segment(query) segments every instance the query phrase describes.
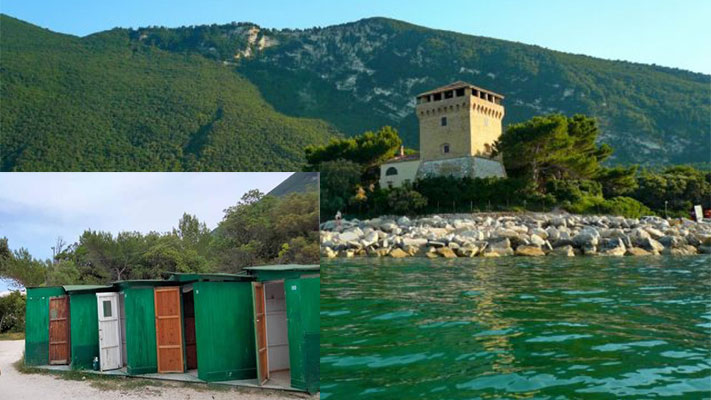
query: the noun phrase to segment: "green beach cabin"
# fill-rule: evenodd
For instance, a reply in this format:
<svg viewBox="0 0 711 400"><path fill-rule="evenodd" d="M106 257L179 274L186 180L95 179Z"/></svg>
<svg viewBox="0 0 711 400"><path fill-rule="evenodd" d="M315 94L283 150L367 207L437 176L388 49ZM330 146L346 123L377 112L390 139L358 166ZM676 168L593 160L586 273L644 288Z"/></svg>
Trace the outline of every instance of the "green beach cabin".
<svg viewBox="0 0 711 400"><path fill-rule="evenodd" d="M320 265L270 265L244 268L255 280L252 284L257 373L259 384L266 384L271 380L289 380L291 387L313 393L319 390L320 314Z"/></svg>

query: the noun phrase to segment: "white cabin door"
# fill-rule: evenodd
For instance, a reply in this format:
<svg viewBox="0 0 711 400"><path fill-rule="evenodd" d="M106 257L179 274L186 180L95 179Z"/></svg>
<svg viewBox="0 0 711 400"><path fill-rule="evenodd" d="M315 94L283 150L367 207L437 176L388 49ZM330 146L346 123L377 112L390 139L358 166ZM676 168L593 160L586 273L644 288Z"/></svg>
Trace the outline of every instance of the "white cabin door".
<svg viewBox="0 0 711 400"><path fill-rule="evenodd" d="M97 293L99 330L100 366L101 371L117 369L122 367L121 349L120 318L118 310L119 298L118 293Z"/></svg>

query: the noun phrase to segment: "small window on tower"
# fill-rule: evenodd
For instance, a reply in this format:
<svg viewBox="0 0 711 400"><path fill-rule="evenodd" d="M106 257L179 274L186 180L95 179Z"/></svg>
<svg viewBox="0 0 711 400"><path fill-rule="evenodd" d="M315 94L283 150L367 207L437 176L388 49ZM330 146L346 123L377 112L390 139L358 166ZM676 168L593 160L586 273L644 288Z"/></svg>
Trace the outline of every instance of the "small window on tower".
<svg viewBox="0 0 711 400"><path fill-rule="evenodd" d="M444 92L444 95L445 99L448 99L453 97L453 91L451 90Z"/></svg>
<svg viewBox="0 0 711 400"><path fill-rule="evenodd" d="M447 117L441 117L441 126L447 126Z"/></svg>
<svg viewBox="0 0 711 400"><path fill-rule="evenodd" d="M440 101L442 98L442 93L435 93L433 96L434 101Z"/></svg>
<svg viewBox="0 0 711 400"><path fill-rule="evenodd" d="M388 176L397 175L398 173L397 169L393 167L389 167L386 171L386 176Z"/></svg>
<svg viewBox="0 0 711 400"><path fill-rule="evenodd" d="M446 154L450 152L450 145L448 144L443 144L442 147L442 151L445 155Z"/></svg>
<svg viewBox="0 0 711 400"><path fill-rule="evenodd" d="M459 97L464 96L465 92L465 88L459 88L457 89L456 90L456 96Z"/></svg>

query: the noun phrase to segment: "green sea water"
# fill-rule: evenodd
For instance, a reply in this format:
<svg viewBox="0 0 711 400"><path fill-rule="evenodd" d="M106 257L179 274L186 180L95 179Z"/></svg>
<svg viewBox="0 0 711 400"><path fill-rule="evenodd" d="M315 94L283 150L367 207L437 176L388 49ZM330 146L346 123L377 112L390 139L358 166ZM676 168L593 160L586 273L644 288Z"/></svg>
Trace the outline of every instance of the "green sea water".
<svg viewBox="0 0 711 400"><path fill-rule="evenodd" d="M321 317L321 399L711 399L711 256L689 257L560 258L440 259L360 259L322 260Z"/></svg>

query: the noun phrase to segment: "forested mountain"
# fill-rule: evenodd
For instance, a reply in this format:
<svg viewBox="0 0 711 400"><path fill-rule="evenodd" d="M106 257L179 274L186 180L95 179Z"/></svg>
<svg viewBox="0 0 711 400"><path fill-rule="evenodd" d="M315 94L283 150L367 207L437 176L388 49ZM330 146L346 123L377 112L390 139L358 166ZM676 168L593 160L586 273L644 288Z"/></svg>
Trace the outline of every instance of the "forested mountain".
<svg viewBox="0 0 711 400"><path fill-rule="evenodd" d="M602 132L599 139L616 148L610 162L653 164L707 162L711 153L708 126L711 104L709 93L710 76L676 69L574 55L523 44L426 28L388 19L373 18L331 27L302 30L263 29L250 23L169 28L116 29L80 38L57 34L2 16L1 46L2 96L0 153L2 169L288 169L303 165L303 148L310 143L321 143L340 132L350 135L392 124L410 147L416 147L418 134L414 109L414 94L461 79L505 95L505 126L544 113L583 113L598 118Z"/></svg>
<svg viewBox="0 0 711 400"><path fill-rule="evenodd" d="M323 121L289 117L275 111L262 97L256 87L232 68L198 55L170 52L132 40L130 31L117 29L82 38L54 33L3 15L0 20L0 66L2 86L0 116L0 170L235 170L280 171L299 170L304 161L303 149L307 144L322 143L335 134L335 130Z"/></svg>
<svg viewBox="0 0 711 400"><path fill-rule="evenodd" d="M319 177L317 172L295 172L269 192L267 195L282 197L292 193L302 193L314 191L318 191L319 183Z"/></svg>
<svg viewBox="0 0 711 400"><path fill-rule="evenodd" d="M709 130L711 76L675 69L618 61L611 61L553 51L536 46L425 28L389 19L374 18L343 25L300 31L265 32L263 42L273 44L250 58L238 69L261 89L266 99L283 113L326 119L348 134L355 134L387 124L396 127L409 147L417 144L418 134L414 110L414 95L457 80L467 81L505 95L505 126L544 113L561 112L565 114L582 113L598 118L602 129L601 141L607 142L616 149L612 162L663 163L703 162L709 160L711 149Z"/></svg>

